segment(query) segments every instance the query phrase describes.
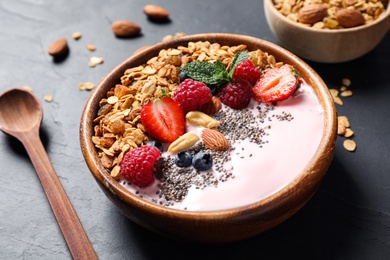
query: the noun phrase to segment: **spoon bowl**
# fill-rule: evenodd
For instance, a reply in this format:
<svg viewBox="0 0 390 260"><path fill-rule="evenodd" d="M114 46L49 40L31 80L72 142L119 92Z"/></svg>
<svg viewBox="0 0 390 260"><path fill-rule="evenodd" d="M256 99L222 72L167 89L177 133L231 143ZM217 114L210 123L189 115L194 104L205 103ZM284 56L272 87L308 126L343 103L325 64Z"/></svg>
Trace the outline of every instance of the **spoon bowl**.
<svg viewBox="0 0 390 260"><path fill-rule="evenodd" d="M5 132L14 136L18 133L25 132L30 130L34 128L39 128L43 115L42 106L38 99L33 95L27 91L20 89L15 88L8 91L3 94L0 98L0 129Z"/></svg>

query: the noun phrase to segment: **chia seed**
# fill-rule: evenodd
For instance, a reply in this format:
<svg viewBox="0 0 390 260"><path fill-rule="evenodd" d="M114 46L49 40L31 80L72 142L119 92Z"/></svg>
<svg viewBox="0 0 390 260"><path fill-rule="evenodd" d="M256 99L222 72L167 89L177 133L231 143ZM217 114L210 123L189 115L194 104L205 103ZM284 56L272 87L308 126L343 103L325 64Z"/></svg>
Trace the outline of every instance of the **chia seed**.
<svg viewBox="0 0 390 260"><path fill-rule="evenodd" d="M271 125L264 123L273 117L280 121L289 121L293 120L293 116L289 113L283 112L279 115L269 115L274 110L275 104L269 105L258 105L254 108L256 113L248 109L235 110L231 109L221 110L212 116L221 123L218 129L229 141L229 149L226 151L216 151L209 149L200 141L187 151L193 155L200 151L207 152L213 157L214 163L212 169L205 171L198 171L191 166L183 168L176 166L172 156L161 157L157 166L155 176L160 182L158 186L158 199L151 200L155 203L169 207L174 205L175 203L183 201L187 195L191 187L196 189L217 188L219 183L228 181L235 178L233 166L228 166L224 163L231 161L231 153L236 150L236 147L232 147L232 144L237 144L244 140L248 140L261 148L270 142L265 138L268 136L267 129L271 129ZM246 150L242 146L241 151ZM254 156L249 153L249 157ZM239 158L244 159L244 155ZM236 152L237 156L241 153Z"/></svg>

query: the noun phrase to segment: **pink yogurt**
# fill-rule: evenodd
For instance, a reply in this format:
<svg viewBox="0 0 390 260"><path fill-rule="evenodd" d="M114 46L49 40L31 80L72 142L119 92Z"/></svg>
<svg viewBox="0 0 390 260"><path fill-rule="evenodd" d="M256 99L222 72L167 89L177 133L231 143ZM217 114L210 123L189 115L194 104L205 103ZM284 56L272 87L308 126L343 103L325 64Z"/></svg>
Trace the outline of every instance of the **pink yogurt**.
<svg viewBox="0 0 390 260"><path fill-rule="evenodd" d="M212 186L197 190L194 186L189 189L188 194L183 201L177 202L170 207L178 209L185 209L191 211L210 211L227 209L247 205L265 198L277 192L297 177L314 155L320 143L324 127L324 113L321 105L313 89L307 83L302 83L299 89L289 99L277 103L273 110L269 112L268 117L272 118L272 122L267 120L264 124L270 125L271 129L266 129L267 135L264 140L269 141L260 148L257 144L252 143L248 140L238 141L232 144L236 149L231 152L231 161L226 163L225 168L231 169L235 177L219 183L217 187ZM158 182L157 180L150 186L143 189L130 185L125 182L120 182L124 187L148 200L157 199ZM272 115L280 115L283 111L289 113L294 117L292 121L278 121ZM193 131L200 135L202 129L190 125L186 131ZM248 109L252 108L260 104L252 99ZM218 177L218 173L214 167L210 170ZM254 123L261 124L260 120ZM259 105L266 106L264 103ZM222 109L230 109L226 107Z"/></svg>

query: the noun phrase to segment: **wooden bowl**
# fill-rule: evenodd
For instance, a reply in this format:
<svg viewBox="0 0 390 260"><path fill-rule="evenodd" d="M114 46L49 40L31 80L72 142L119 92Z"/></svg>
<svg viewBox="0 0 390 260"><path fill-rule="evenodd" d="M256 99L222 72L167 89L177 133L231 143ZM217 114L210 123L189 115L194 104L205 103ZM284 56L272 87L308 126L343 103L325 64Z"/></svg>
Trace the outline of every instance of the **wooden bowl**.
<svg viewBox="0 0 390 260"><path fill-rule="evenodd" d="M388 5L385 13L376 20L369 24L351 28L327 30L309 27L293 21L281 14L275 7L272 0L264 0L264 10L266 19L273 34L281 43L281 45L300 57L312 61L326 63L336 63L350 61L358 58L370 52L379 44L390 28L390 5Z"/></svg>
<svg viewBox="0 0 390 260"><path fill-rule="evenodd" d="M323 81L313 69L295 55L276 45L260 39L241 35L212 33L208 34L190 35L167 42L157 44L130 57L110 72L95 89L87 102L81 118L80 131L80 138L82 153L90 170L100 187L106 195L120 210L123 214L136 223L147 229L171 238L207 243L221 243L237 241L255 236L274 227L287 219L300 209L312 196L320 184L333 158L336 138L336 122L337 118L334 104L327 88ZM120 82L120 78L126 69L143 64L151 58L158 55L159 50L186 44L191 41L205 41L216 42L222 45L233 45L246 44L249 50L259 49L274 55L276 59L295 66L304 80L313 87L318 96L324 111L324 129L319 147L310 161L301 173L294 180L279 191L266 198L246 206L225 210L202 212L193 212L168 208L145 200L123 188L117 181L113 179L102 165L95 147L91 139L94 134L93 121L99 108L99 102L110 88Z"/></svg>

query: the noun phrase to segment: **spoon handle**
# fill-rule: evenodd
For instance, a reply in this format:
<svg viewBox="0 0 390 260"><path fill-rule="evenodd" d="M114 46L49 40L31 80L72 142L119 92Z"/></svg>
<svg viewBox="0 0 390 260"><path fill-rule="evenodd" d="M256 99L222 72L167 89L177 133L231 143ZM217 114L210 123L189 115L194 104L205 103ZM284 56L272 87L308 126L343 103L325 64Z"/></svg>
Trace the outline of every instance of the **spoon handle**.
<svg viewBox="0 0 390 260"><path fill-rule="evenodd" d="M20 138L28 153L36 171L58 223L69 249L73 259L85 259L92 260L98 258L72 205L66 193L61 184L44 148L38 134L34 133L34 129L25 133L22 138Z"/></svg>

